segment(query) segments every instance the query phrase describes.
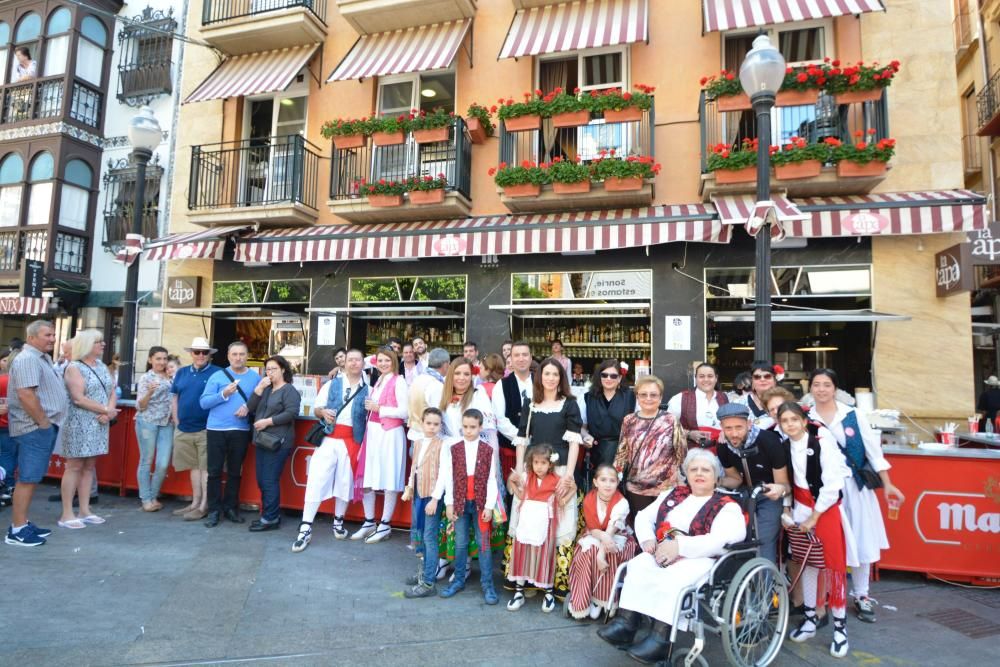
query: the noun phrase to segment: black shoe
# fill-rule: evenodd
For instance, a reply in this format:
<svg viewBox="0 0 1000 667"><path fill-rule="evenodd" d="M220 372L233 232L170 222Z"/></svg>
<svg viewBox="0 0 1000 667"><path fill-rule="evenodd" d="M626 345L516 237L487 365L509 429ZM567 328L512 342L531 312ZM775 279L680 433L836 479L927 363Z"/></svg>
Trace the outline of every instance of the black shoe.
<svg viewBox="0 0 1000 667"><path fill-rule="evenodd" d="M669 624L654 620L651 630L644 640L632 646L627 652L630 657L644 664L651 664L666 660L669 658L671 644L669 639L671 628Z"/></svg>
<svg viewBox="0 0 1000 667"><path fill-rule="evenodd" d="M226 519L234 523L240 524L245 523L245 519L235 510L230 508L225 510L223 514Z"/></svg>
<svg viewBox="0 0 1000 667"><path fill-rule="evenodd" d="M259 519L251 522L248 530L252 532L261 532L274 530L278 530L280 527L280 521L268 522Z"/></svg>
<svg viewBox="0 0 1000 667"><path fill-rule="evenodd" d="M597 631L597 635L605 641L618 648L624 648L632 643L639 624L639 615L632 610L619 609L611 623Z"/></svg>
<svg viewBox="0 0 1000 667"><path fill-rule="evenodd" d="M212 511L208 513L205 523L204 521L204 526L211 528L218 526L221 520L221 516L219 511Z"/></svg>

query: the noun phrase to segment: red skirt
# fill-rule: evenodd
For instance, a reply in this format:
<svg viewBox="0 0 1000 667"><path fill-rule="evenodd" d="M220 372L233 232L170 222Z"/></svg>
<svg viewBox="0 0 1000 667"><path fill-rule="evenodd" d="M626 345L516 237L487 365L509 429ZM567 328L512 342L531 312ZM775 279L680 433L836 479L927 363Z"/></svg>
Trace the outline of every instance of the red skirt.
<svg viewBox="0 0 1000 667"><path fill-rule="evenodd" d="M544 543L539 546L535 546L524 544L513 537L511 557L509 569L509 578L519 585L529 585L544 589L553 588L555 579L558 518L558 511L548 521L548 533Z"/></svg>
<svg viewBox="0 0 1000 667"><path fill-rule="evenodd" d="M843 609L846 605L846 579L847 575L846 552L846 542L841 515L841 502L839 501L821 514L812 532L822 544L823 550L824 569L830 606L834 609ZM809 491L793 485L793 496L794 500L810 508L814 507L814 499Z"/></svg>

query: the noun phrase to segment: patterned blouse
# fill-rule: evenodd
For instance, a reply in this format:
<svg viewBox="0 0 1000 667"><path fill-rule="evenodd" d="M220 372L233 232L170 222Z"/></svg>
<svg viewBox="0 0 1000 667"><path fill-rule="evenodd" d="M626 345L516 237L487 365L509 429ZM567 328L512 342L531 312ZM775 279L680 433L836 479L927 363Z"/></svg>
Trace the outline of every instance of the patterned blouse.
<svg viewBox="0 0 1000 667"><path fill-rule="evenodd" d="M159 383L148 402L146 410L138 411L139 415L145 423L160 426L166 426L170 424L172 395L170 391L171 387L171 380L165 376L161 377L153 371L149 370L139 378L137 396L145 396L148 392L148 388L151 382L155 381Z"/></svg>
<svg viewBox="0 0 1000 667"><path fill-rule="evenodd" d="M675 418L667 411L660 411L656 417L644 418L635 413L625 416L622 425L618 451L613 465L620 473L628 466L628 474L625 483L626 490L636 495L655 496L672 486L675 474L687 453L684 442L674 444Z"/></svg>

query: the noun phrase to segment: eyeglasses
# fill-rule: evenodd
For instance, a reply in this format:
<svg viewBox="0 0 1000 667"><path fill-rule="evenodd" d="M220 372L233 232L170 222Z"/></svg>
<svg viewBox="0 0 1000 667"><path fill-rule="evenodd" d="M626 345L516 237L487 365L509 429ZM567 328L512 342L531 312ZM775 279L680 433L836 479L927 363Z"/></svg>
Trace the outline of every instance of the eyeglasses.
<svg viewBox="0 0 1000 667"><path fill-rule="evenodd" d="M265 368L265 372L279 372L281 369L277 367L267 367L269 368Z"/></svg>
<svg viewBox="0 0 1000 667"><path fill-rule="evenodd" d="M209 351L205 350L191 350L191 354L194 356L204 356L209 355Z"/></svg>
<svg viewBox="0 0 1000 667"><path fill-rule="evenodd" d="M755 380L759 380L772 379L774 376L770 373L766 373L760 374L756 373L751 376Z"/></svg>
<svg viewBox="0 0 1000 667"><path fill-rule="evenodd" d="M658 393L648 393L644 392L639 394L638 392L637 397L641 399L659 399L662 395Z"/></svg>
<svg viewBox="0 0 1000 667"><path fill-rule="evenodd" d="M620 375L616 373L612 373L602 372L600 375L601 378L606 379L619 379Z"/></svg>

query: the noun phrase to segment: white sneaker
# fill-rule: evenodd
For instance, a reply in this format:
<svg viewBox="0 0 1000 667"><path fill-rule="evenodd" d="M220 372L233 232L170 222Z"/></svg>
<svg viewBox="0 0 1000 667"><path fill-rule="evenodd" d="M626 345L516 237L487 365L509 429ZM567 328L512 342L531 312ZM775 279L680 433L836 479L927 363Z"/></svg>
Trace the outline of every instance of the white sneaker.
<svg viewBox="0 0 1000 667"><path fill-rule="evenodd" d="M361 527L361 528L351 535L350 539L356 541L365 539L376 531L376 527L375 523L366 521Z"/></svg>
<svg viewBox="0 0 1000 667"><path fill-rule="evenodd" d="M375 530L371 532L372 533L365 538L365 544L374 544L389 539L391 536L391 529L390 524L379 522Z"/></svg>
<svg viewBox="0 0 1000 667"><path fill-rule="evenodd" d="M310 524L302 524L298 535L291 549L294 554L305 550L311 540L312 530Z"/></svg>

